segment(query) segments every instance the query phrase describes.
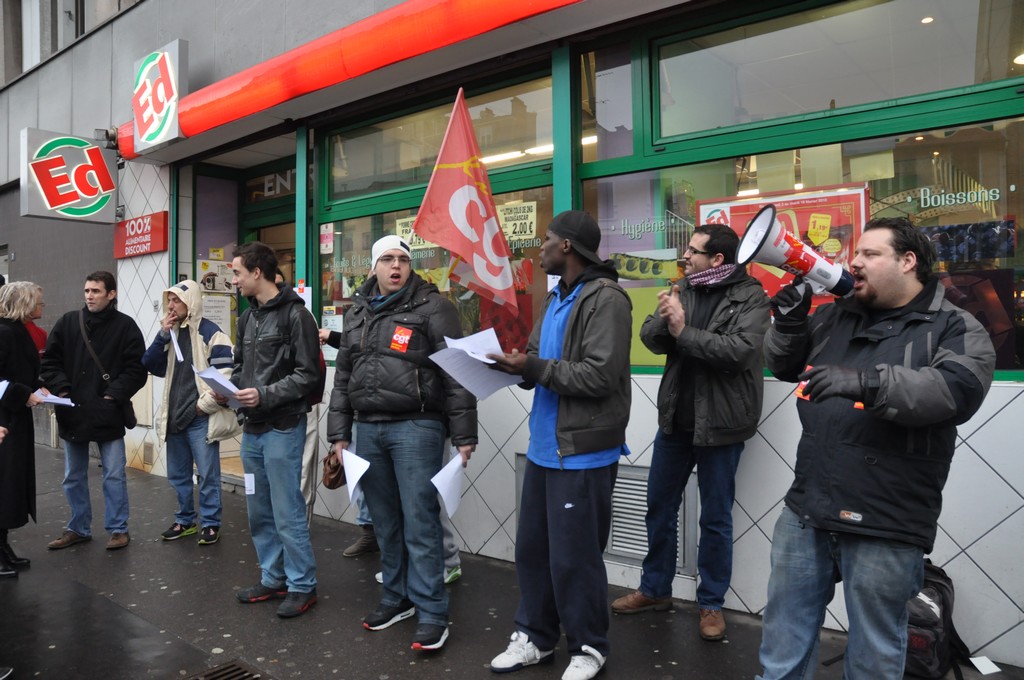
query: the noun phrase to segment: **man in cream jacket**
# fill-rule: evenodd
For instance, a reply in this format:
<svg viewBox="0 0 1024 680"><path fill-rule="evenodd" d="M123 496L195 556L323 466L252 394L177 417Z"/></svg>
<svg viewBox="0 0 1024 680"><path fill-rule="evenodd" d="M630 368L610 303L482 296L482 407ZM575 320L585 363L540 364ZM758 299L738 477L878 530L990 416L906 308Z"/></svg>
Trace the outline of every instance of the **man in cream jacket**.
<svg viewBox="0 0 1024 680"><path fill-rule="evenodd" d="M203 300L199 283L185 279L162 293L161 329L141 360L147 370L155 376L165 378L162 402L156 418L157 435L166 440L167 477L177 494L179 506L174 523L162 535L164 540L170 541L199 533L199 545L216 544L220 532L222 503L219 441L239 434L237 418L232 410L219 405L214 399L212 391L192 369L193 365L200 371L212 366L229 379L233 361L232 342L217 324L203 317ZM193 500L193 465L199 477L199 524Z"/></svg>

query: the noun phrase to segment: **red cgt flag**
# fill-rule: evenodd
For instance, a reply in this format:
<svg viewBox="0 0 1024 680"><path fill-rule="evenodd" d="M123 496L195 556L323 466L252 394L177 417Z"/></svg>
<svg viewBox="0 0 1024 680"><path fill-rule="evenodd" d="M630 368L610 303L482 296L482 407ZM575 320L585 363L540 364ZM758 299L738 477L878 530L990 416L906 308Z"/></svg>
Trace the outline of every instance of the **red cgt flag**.
<svg viewBox="0 0 1024 680"><path fill-rule="evenodd" d="M508 245L499 222L486 170L480 159L480 152L462 89L460 88L438 157L422 203L412 228L422 238L450 251L454 260L450 277L483 297L504 305L517 317L518 312Z"/></svg>

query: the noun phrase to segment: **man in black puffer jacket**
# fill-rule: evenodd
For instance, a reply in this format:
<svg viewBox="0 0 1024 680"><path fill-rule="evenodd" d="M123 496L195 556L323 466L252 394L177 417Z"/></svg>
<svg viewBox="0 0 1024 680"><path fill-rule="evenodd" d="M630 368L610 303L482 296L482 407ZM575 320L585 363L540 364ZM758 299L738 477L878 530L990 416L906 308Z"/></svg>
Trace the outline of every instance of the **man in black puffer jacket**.
<svg viewBox="0 0 1024 680"><path fill-rule="evenodd" d="M381 555L384 591L378 607L363 620L367 630L381 630L418 612L419 625L413 640L413 649L440 649L447 638L448 598L443 584L444 554L437 492L429 480L443 467L445 438L449 436L466 464L477 443L476 399L429 359L429 355L445 347L445 336L456 338L462 335L457 311L450 301L412 270L410 245L392 234L379 239L372 247L371 275L354 296L354 304L345 314L326 432L338 457L353 439L353 421L358 422L355 452L371 464L360 482L373 520Z"/></svg>

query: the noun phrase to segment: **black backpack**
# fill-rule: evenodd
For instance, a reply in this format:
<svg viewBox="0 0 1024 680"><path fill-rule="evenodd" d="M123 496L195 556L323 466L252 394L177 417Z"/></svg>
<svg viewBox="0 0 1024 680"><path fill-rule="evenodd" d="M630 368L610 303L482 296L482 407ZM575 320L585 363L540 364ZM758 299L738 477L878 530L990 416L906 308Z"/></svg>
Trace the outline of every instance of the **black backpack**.
<svg viewBox="0 0 1024 680"><path fill-rule="evenodd" d="M905 670L907 675L935 680L945 677L951 667L957 680L963 679L958 662L968 662L970 655L968 649L956 631L952 619L954 603L954 591L952 581L944 570L925 559L925 570L923 586L919 594L908 602L909 615L907 651Z"/></svg>

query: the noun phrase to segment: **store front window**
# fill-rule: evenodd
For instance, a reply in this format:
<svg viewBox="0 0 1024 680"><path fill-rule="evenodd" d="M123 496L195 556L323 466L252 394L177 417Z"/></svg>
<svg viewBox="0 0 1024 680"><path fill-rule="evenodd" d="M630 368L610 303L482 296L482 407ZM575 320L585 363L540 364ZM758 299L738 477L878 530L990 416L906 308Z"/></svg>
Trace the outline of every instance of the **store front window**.
<svg viewBox="0 0 1024 680"><path fill-rule="evenodd" d="M929 235L939 255L935 270L946 287L948 299L975 314L989 332L997 350L997 370L1024 370L1024 255L1016 248L1020 234L1016 217L1024 213L1020 160L1024 157L1024 117L1000 121L758 155L585 181L583 206L596 217L603 230L601 255L616 260L623 283L634 302L634 322L655 309L657 292L680 275L675 260L697 223L725 222L741 233L760 204L775 203L784 225L797 230L804 241L833 260L846 264L853 258L857 236L866 220L877 217L907 217ZM782 285L782 273L755 265L755 273L770 292ZM661 366L664 362L634 342L633 365Z"/></svg>
<svg viewBox="0 0 1024 680"><path fill-rule="evenodd" d="M847 2L710 35L674 41L658 46L652 79L659 99L656 112L660 117L660 138L857 105L995 81L1023 75L1024 4L1017 2L985 2L981 0L945 0L923 3L913 0L893 0L886 2Z"/></svg>
<svg viewBox="0 0 1024 680"><path fill-rule="evenodd" d="M329 136L326 147L328 172L327 201L332 202L372 193L396 189L428 181L442 143L452 108L449 104ZM466 99L484 162L489 170L550 158L553 150L551 78L542 78Z"/></svg>
<svg viewBox="0 0 1024 680"><path fill-rule="evenodd" d="M547 277L539 266L540 246L552 217L552 192L550 186L494 195L500 221L511 251L514 282L519 313L515 317L505 308L479 296L449 279L450 252L420 239L411 229L417 209L400 210L321 224L319 270L324 326L340 328L340 317L351 303L353 294L368 279L372 244L383 235L397 234L408 240L412 247L413 268L422 277L432 283L456 305L460 315L464 333L472 333L493 326L506 352L514 348L523 350L547 290Z"/></svg>
<svg viewBox="0 0 1024 680"><path fill-rule="evenodd" d="M621 43L582 54L580 62L581 70L580 74L582 97L580 107L582 134L581 145L583 162L628 156L633 153L632 74L631 53L629 43Z"/></svg>

